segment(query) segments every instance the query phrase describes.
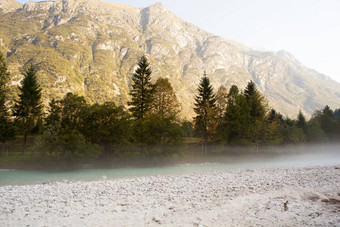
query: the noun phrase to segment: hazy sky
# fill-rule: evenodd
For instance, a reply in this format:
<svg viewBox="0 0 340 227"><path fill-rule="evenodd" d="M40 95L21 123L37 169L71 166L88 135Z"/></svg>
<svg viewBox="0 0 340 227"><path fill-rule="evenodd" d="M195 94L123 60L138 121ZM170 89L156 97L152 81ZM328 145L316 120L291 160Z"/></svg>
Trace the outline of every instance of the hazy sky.
<svg viewBox="0 0 340 227"><path fill-rule="evenodd" d="M331 77L340 83L340 0L110 0L116 2L129 4L136 7L145 7L157 2L162 2L165 7L181 18L196 25L209 32L229 39L233 39L253 48L261 50L277 51L283 49L291 53L305 65ZM28 0L18 0L23 3Z"/></svg>

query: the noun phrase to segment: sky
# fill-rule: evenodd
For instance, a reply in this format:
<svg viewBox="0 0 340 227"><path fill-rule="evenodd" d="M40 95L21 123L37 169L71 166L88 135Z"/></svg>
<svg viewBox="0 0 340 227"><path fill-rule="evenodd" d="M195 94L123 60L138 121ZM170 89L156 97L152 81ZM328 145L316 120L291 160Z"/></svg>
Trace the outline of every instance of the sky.
<svg viewBox="0 0 340 227"><path fill-rule="evenodd" d="M278 51L283 49L293 54L301 63L330 77L340 83L340 0L110 0L115 2L128 4L137 7L146 7L159 1L169 10L181 18L213 34L237 41L245 45L258 50L271 51ZM19 0L20 3L24 3L28 0Z"/></svg>

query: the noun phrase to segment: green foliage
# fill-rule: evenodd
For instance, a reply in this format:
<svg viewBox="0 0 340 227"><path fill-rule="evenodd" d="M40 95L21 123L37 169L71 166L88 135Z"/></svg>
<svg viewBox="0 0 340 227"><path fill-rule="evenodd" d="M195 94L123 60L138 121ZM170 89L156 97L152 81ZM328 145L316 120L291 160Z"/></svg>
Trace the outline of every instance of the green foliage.
<svg viewBox="0 0 340 227"><path fill-rule="evenodd" d="M265 119L267 112L267 104L263 95L258 91L254 82L250 81L245 89L244 94L250 109L251 123L251 139L253 143L259 144L261 139L264 127Z"/></svg>
<svg viewBox="0 0 340 227"><path fill-rule="evenodd" d="M72 129L78 130L83 127L84 112L87 107L88 106L84 97L83 96L79 96L72 93L67 93L64 98L61 102L62 107L61 118L61 123L62 127L68 127Z"/></svg>
<svg viewBox="0 0 340 227"><path fill-rule="evenodd" d="M302 129L297 127L295 124L289 125L291 124L285 124L284 126L280 128L280 133L283 138L282 144L298 144L306 142L306 137Z"/></svg>
<svg viewBox="0 0 340 227"><path fill-rule="evenodd" d="M181 144L183 141L184 133L179 123L175 122L169 117L162 117L157 114L149 114L145 119L145 121L143 121L143 125L146 141L145 141L147 145L159 145L157 146L166 145L170 145Z"/></svg>
<svg viewBox="0 0 340 227"><path fill-rule="evenodd" d="M92 140L85 138L84 133L89 131L87 124L92 126L96 123L90 121L89 107L83 97L68 92L63 99L58 101L51 99L49 114L46 118L47 129L37 144L34 150L39 150L40 148L45 147L45 156L49 158L53 157L64 160L69 159L73 160L94 159L102 152L102 148L94 143L88 142Z"/></svg>
<svg viewBox="0 0 340 227"><path fill-rule="evenodd" d="M61 122L62 114L62 105L60 101L57 101L53 98L49 103L49 113L47 117L46 118L46 125L55 125Z"/></svg>
<svg viewBox="0 0 340 227"><path fill-rule="evenodd" d="M336 119L340 119L340 109L336 109L333 114L334 118Z"/></svg>
<svg viewBox="0 0 340 227"><path fill-rule="evenodd" d="M307 124L305 116L303 115L301 111L300 110L297 118L297 127L303 129L305 132Z"/></svg>
<svg viewBox="0 0 340 227"><path fill-rule="evenodd" d="M339 140L340 135L339 126L340 128L339 121L335 117L333 110L327 105L326 105L323 110L317 110L313 115L311 120L316 121L317 121L320 126L320 127L326 135L329 140L335 141Z"/></svg>
<svg viewBox="0 0 340 227"><path fill-rule="evenodd" d="M311 120L310 119L306 125L306 130L307 141L310 143L316 143L325 142L328 140L327 136L323 130L322 129L317 119L313 118Z"/></svg>
<svg viewBox="0 0 340 227"><path fill-rule="evenodd" d="M151 95L153 88L151 81L151 70L148 62L146 57L142 56L139 60L138 67L133 75L132 81L132 89L130 93L132 101L128 103L131 107L130 110L134 118L138 120L143 119L151 108L152 97Z"/></svg>
<svg viewBox="0 0 340 227"><path fill-rule="evenodd" d="M283 118L281 114L276 112L273 108L268 114L266 118L265 125L264 134L262 137L261 144L270 145L275 145L282 144L283 140L283 138L281 134L280 135L280 131L283 126Z"/></svg>
<svg viewBox="0 0 340 227"><path fill-rule="evenodd" d="M0 51L0 99L3 103L6 97L6 85L8 82L10 75L8 71L7 65L4 58L3 54Z"/></svg>
<svg viewBox="0 0 340 227"><path fill-rule="evenodd" d="M250 81L245 89L244 94L245 97L249 105L250 109L250 114L254 123L257 121L263 121L266 115L267 111L267 104L264 97L261 93L257 91L256 86L254 82Z"/></svg>
<svg viewBox="0 0 340 227"><path fill-rule="evenodd" d="M239 88L234 84L230 89L227 97L228 97L226 112L223 120L222 127L218 130L221 132L222 136L221 140L231 145L245 145L250 143L249 139L251 128L250 121L251 123L250 109L246 97L239 93Z"/></svg>
<svg viewBox="0 0 340 227"><path fill-rule="evenodd" d="M182 126L182 129L184 133L184 136L187 137L193 137L194 135L194 129L193 122L191 121L185 120L181 122Z"/></svg>
<svg viewBox="0 0 340 227"><path fill-rule="evenodd" d="M1 52L0 53L0 141L3 145L3 150L5 142L9 140L14 138L15 134L15 130L12 121L11 122L9 111L6 105L7 98L6 93L7 93L7 89L6 85L8 81L10 75L7 69L7 64L6 66L5 60Z"/></svg>
<svg viewBox="0 0 340 227"><path fill-rule="evenodd" d="M184 133L181 125L178 121L181 106L178 101L175 93L168 79L162 78L158 78L156 82L153 86L151 97L150 110L148 114L142 119L137 120L135 127L135 131L136 139L141 145L147 145L148 155L152 154L150 152L151 148L159 147L159 149L156 149L159 154L161 154L164 146L179 144L183 142ZM141 137L138 135L144 135Z"/></svg>
<svg viewBox="0 0 340 227"><path fill-rule="evenodd" d="M152 93L151 112L154 114L158 115L162 118L177 119L179 115L181 108L181 106L177 99L176 95L168 79L166 78L160 78L159 77L154 85L154 88Z"/></svg>
<svg viewBox="0 0 340 227"><path fill-rule="evenodd" d="M97 104L88 107L85 112L83 120L85 122L82 127L82 131L87 140L93 143L98 144L105 146L116 145L121 145L130 144L133 142L132 127L132 123L131 119L130 114L125 111L122 106L117 107L113 102L107 102L101 105Z"/></svg>
<svg viewBox="0 0 340 227"><path fill-rule="evenodd" d="M216 94L216 108L215 106L217 118L220 124L223 120L223 116L224 117L227 105L228 99L228 92L226 88L222 85L223 86L220 86Z"/></svg>
<svg viewBox="0 0 340 227"><path fill-rule="evenodd" d="M31 129L35 124L38 118L43 115L42 109L43 111L43 106L41 100L41 90L40 86L37 82L36 74L35 69L31 64L24 74L24 78L19 89L20 93L19 98L16 102L14 108L14 116L16 116L19 121L21 121L25 129Z"/></svg>
<svg viewBox="0 0 340 227"><path fill-rule="evenodd" d="M38 120L42 117L43 113L43 105L41 99L41 90L40 86L37 81L35 68L31 64L27 69L24 75L24 79L23 79L19 88L19 99L15 101L13 113L20 126L24 132L24 148L23 152L25 153L26 149L26 134L36 126Z"/></svg>
<svg viewBox="0 0 340 227"><path fill-rule="evenodd" d="M55 125L50 125L44 132L42 137L38 139L38 141L33 149L34 151L43 151L43 157L50 159L59 160L76 160L80 161L90 159L95 159L102 152L101 148L97 145L87 142L85 138L79 131L66 127L64 128L57 124Z"/></svg>
<svg viewBox="0 0 340 227"><path fill-rule="evenodd" d="M212 137L215 132L216 126L216 115L215 104L216 100L212 85L210 85L210 80L204 72L204 75L200 82L198 89L198 95L195 96L195 104L194 110L196 114L195 119L194 117L195 123L195 129L196 133L202 137L203 146L206 146L208 139Z"/></svg>

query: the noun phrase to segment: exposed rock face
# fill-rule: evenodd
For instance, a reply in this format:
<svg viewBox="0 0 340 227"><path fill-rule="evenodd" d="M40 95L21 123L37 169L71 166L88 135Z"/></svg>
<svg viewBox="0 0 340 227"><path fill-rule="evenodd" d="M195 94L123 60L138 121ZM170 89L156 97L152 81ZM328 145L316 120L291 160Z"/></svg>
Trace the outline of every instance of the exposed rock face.
<svg viewBox="0 0 340 227"><path fill-rule="evenodd" d="M268 98L269 105L283 114L295 117L300 109L308 115L327 104L334 108L340 107L340 85L326 76L305 67L290 54L284 51L275 53L255 51L251 49L206 32L193 25L182 20L170 12L160 2L141 10L127 5L91 0L60 0L53 2L28 2L20 9L0 6L4 13L0 14L0 50L7 54L12 72L12 85L17 84L21 77L18 68L29 63L35 64L39 70L39 78L44 90L45 99L53 97L61 98L67 92L71 91L86 96L89 101L94 102L115 101L121 104L126 104L132 75L139 57L145 53L149 59L153 70L152 76L154 80L161 76L169 78L183 106L183 115L189 117L193 115L192 106L197 86L204 70L206 70L216 90L221 84L230 87L233 83L243 89L249 80L256 82L260 91ZM14 1L4 0L10 3ZM15 90L13 85L13 95Z"/></svg>
<svg viewBox="0 0 340 227"><path fill-rule="evenodd" d="M11 12L16 10L17 9L22 7L22 5L14 0L1 0L0 3L0 14L5 13Z"/></svg>

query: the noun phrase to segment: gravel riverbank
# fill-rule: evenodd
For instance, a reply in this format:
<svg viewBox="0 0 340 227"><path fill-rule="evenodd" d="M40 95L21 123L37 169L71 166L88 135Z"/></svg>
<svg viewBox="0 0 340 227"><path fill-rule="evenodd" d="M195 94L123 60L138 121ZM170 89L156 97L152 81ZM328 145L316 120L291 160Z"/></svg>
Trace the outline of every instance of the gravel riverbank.
<svg viewBox="0 0 340 227"><path fill-rule="evenodd" d="M63 181L44 184L17 186L0 186L0 226L152 226L161 224L167 226L253 226L258 224L262 226L297 226L308 225L335 226L340 225L340 169L335 166L312 166L301 168L267 168L245 169L176 175L139 177L111 180L104 179L92 182L71 182Z"/></svg>

